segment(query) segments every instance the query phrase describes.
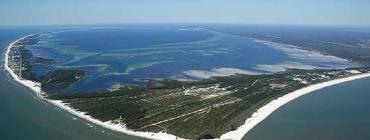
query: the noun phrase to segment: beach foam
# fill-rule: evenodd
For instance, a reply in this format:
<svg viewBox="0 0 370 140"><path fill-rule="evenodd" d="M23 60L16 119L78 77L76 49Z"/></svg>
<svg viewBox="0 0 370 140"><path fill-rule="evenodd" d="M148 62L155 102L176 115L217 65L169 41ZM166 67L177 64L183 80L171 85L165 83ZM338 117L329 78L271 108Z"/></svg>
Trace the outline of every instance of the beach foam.
<svg viewBox="0 0 370 140"><path fill-rule="evenodd" d="M354 80L370 77L370 73L363 73L365 74L361 74L344 78L342 78L325 82L317 84L312 85L295 91L287 94L272 101L260 108L254 113L253 113L251 117L246 120L245 123L236 130L235 131L231 131L221 136L220 139L234 139L238 140L242 139L247 132L248 132L259 123L269 116L269 115L282 106L295 99L304 95L323 88L334 85Z"/></svg>
<svg viewBox="0 0 370 140"><path fill-rule="evenodd" d="M102 127L115 131L124 133L130 135L142 137L152 139L164 139L169 140L182 139L170 134L165 133L161 132L160 133L146 132L140 132L132 131L128 129L122 124L116 124L111 121L105 122L95 119L85 113L72 108L67 104L59 100L53 100L47 99L43 97L44 92L41 89L41 84L33 81L20 78L8 67L8 55L12 46L17 42L26 37L22 37L9 45L6 51L5 56L5 70L8 71L14 80L29 88L36 93L37 97L38 97L68 112ZM246 120L244 124L237 129L238 130L228 132L222 135L219 139L242 139L245 134L249 131L255 126L269 116L273 112L285 104L301 96L314 91L333 85L345 82L363 78L370 77L370 73L366 73L348 77L334 80L313 85L303 88L287 94L274 100L260 108L254 113L253 113L251 117ZM238 72L236 73L241 73L245 71L243 71L232 69L224 68L220 70L222 74L226 72L228 74ZM246 74L249 74L248 70Z"/></svg>
<svg viewBox="0 0 370 140"><path fill-rule="evenodd" d="M51 100L43 97L44 93L41 89L41 83L36 82L29 80L23 79L19 77L10 69L8 65L9 63L8 61L9 55L8 55L12 46L17 42L22 39L27 37L29 36L25 36L11 43L8 47L5 54L5 70L8 71L13 79L23 85L29 88L36 93L37 97L46 101L68 112L81 118L108 129L114 130L115 131L124 133L130 135L147 138L152 139L176 139L181 140L181 138L179 138L173 135L161 132L160 133L146 132L138 132L129 130L122 124L115 124L110 121L106 122L103 122L92 117L84 113L72 108L67 104L59 100Z"/></svg>
<svg viewBox="0 0 370 140"><path fill-rule="evenodd" d="M163 139L168 140L173 140L178 139L176 140L181 140L183 139L170 134L162 132L157 133L151 132L143 132L133 131L126 128L124 124L120 124L114 123L111 121L103 122L92 117L83 112L78 111L75 109L74 109L67 104L59 100L52 100L43 98L45 99L45 100L54 105L68 112L81 118L91 122L95 124L111 130L123 133L134 136L142 137L150 139L154 139L163 140Z"/></svg>
<svg viewBox="0 0 370 140"><path fill-rule="evenodd" d="M27 36L20 38L17 40L11 43L8 47L5 54L5 65L4 63L5 70L7 70L15 81L19 82L20 84L24 85L32 90L36 93L39 98L42 93L41 88L41 83L38 83L30 80L22 79L15 74L9 67L9 63L8 61L9 55L8 55L12 46L17 42L27 37L29 36ZM30 36L33 36L31 35L33 34L29 35Z"/></svg>

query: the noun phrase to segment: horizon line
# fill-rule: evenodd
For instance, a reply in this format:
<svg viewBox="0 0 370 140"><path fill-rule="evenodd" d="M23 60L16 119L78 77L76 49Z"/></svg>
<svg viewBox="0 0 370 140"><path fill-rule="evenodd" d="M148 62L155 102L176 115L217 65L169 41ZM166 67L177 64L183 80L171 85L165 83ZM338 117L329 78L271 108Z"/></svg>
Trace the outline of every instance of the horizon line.
<svg viewBox="0 0 370 140"><path fill-rule="evenodd" d="M370 25L353 25L347 24L349 25L342 24L344 25L338 24L337 25L331 24L304 24L284 23L252 23L232 22L124 22L120 23L70 23L50 24L9 24L1 25L0 23L0 27L38 27L42 26L47 27L53 27L60 26L62 27L75 26L116 26L131 25L129 26L136 25L237 25L262 26L276 26L297 27L322 27L343 28L370 28Z"/></svg>

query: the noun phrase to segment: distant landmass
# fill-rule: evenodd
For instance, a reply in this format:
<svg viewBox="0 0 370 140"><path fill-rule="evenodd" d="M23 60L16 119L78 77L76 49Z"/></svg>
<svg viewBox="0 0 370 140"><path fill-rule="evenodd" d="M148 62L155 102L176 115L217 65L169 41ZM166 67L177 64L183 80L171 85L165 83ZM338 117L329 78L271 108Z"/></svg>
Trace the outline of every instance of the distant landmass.
<svg viewBox="0 0 370 140"><path fill-rule="evenodd" d="M182 138L189 139L207 139L211 138L234 139L241 139L247 132L280 106L292 100L317 89L344 82L370 76L369 60L370 51L369 44L370 32L354 32L338 29L305 28L280 30L272 27L228 26L208 26L180 28L176 26L166 28L162 26L149 27L108 27L69 29L53 32L37 33L21 38L9 45L5 60L7 69L17 81L31 88L42 98L72 113L102 126L118 131L147 138L172 139Z"/></svg>

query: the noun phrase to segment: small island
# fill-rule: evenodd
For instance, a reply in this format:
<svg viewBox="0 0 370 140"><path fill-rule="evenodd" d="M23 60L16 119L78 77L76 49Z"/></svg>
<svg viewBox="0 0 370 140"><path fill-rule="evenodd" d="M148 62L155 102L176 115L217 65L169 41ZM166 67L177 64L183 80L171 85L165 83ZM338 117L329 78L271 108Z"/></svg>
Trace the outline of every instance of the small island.
<svg viewBox="0 0 370 140"><path fill-rule="evenodd" d="M8 57L8 66L13 72L15 74L22 79L32 80L36 82L41 83L41 87L42 91L48 92L53 91L59 91L64 89L70 86L77 81L85 76L86 72L81 70L61 69L52 71L41 77L37 77L32 71L34 65L51 65L56 64L54 60L41 57L37 56L33 56L32 52L26 48L37 44L40 40L40 34L36 34L34 35L30 35L20 39L11 45L11 48L9 48ZM35 62L32 65L31 62L33 61Z"/></svg>
<svg viewBox="0 0 370 140"><path fill-rule="evenodd" d="M270 74L250 75L242 74L220 77L213 77L198 81L180 81L172 79L148 79L147 86L129 85L116 83L105 91L99 91L92 93L63 94L62 90L69 87L85 77L88 73L82 70L74 69L61 69L52 71L41 77L37 77L33 75L32 70L33 65L29 63L34 57L27 47L38 43L39 34L23 37L10 45L6 55L7 67L15 79L21 81L32 89L40 89L35 91L40 92L41 97L71 112L90 119L101 125L118 130L123 129L127 132L134 135L140 135L145 132L145 137L150 138L156 134L164 134L187 139L205 139L222 137L226 133L237 131L242 125L248 125L245 121L252 117L261 108L284 96L298 94L294 92L300 89L339 79L360 76L355 78L343 80L335 83L330 83L325 86L359 78L369 76L370 68L364 67L341 69L290 69L286 71ZM36 57L36 63L50 65L55 64L54 60L40 57ZM307 92L297 95L297 97Z"/></svg>

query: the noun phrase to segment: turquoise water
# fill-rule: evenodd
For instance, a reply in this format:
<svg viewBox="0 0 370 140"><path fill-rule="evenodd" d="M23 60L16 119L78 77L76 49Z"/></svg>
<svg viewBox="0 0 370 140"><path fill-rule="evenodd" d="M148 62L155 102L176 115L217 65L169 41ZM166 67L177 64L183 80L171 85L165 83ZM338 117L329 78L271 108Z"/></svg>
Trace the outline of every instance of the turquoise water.
<svg viewBox="0 0 370 140"><path fill-rule="evenodd" d="M217 32L203 28L182 28L174 27L161 26L152 28L136 27L93 27L81 29L66 29L59 32L50 32L42 34L40 45L29 47L30 50L37 56L49 58L56 60L57 64L51 67L39 66L35 67L34 72L41 76L51 70L58 69L82 69L88 72L88 76L64 91L68 93L81 92L91 92L99 90L104 90L112 85L112 83L119 83L145 85L146 79L151 78L169 79L192 80L198 80L208 73L216 73L211 70L218 69L218 73L226 73L235 74L221 68L230 68L226 70L239 70L254 73L266 73L275 72L276 67L280 66L334 68L348 67L353 65L340 59L322 58L316 54L315 59L308 58L305 54L296 50L286 50L278 49L263 43L256 42L248 38Z"/></svg>
<svg viewBox="0 0 370 140"><path fill-rule="evenodd" d="M369 139L370 125L369 119L370 117L370 92L370 79L364 79L350 82L334 86L320 90L302 97L289 103L274 113L254 129L245 137L249 140L276 140L297 139L302 140L323 139L354 139L365 140ZM112 140L131 140L142 139L111 131L94 125L90 128L90 123L76 117L40 100L36 99L34 93L30 90L12 80L7 72L3 71L0 75L0 127L0 140L38 140L42 139L55 140L78 140L82 139L97 140L107 139ZM4 54L6 47L13 41L20 37L31 33L61 30L66 30L54 27L40 29L36 28L0 28L0 46L1 54ZM2 71L3 70L3 58L0 63ZM59 58L68 59L68 56ZM52 51L48 55L53 56ZM56 52L55 56L61 55ZM209 37L205 34L204 38Z"/></svg>
<svg viewBox="0 0 370 140"><path fill-rule="evenodd" d="M297 140L370 140L370 134L370 78L367 78L329 87L306 95L290 102L277 110L270 116L249 132L244 139L247 140L284 140L288 139Z"/></svg>
<svg viewBox="0 0 370 140"><path fill-rule="evenodd" d="M137 138L120 133L110 131L95 125L89 125L90 123L74 116L59 109L52 105L38 99L36 99L35 94L30 90L12 80L9 74L3 69L3 55L1 55L2 58L0 62L2 72L0 74L0 139L3 140L76 140L86 139L91 140L101 140L105 139L114 140L130 139L135 140L141 140L141 138ZM9 44L11 42L22 36L35 32L45 31L47 29L21 28L8 28L4 29L0 28L0 50L1 54L5 54L5 49Z"/></svg>

